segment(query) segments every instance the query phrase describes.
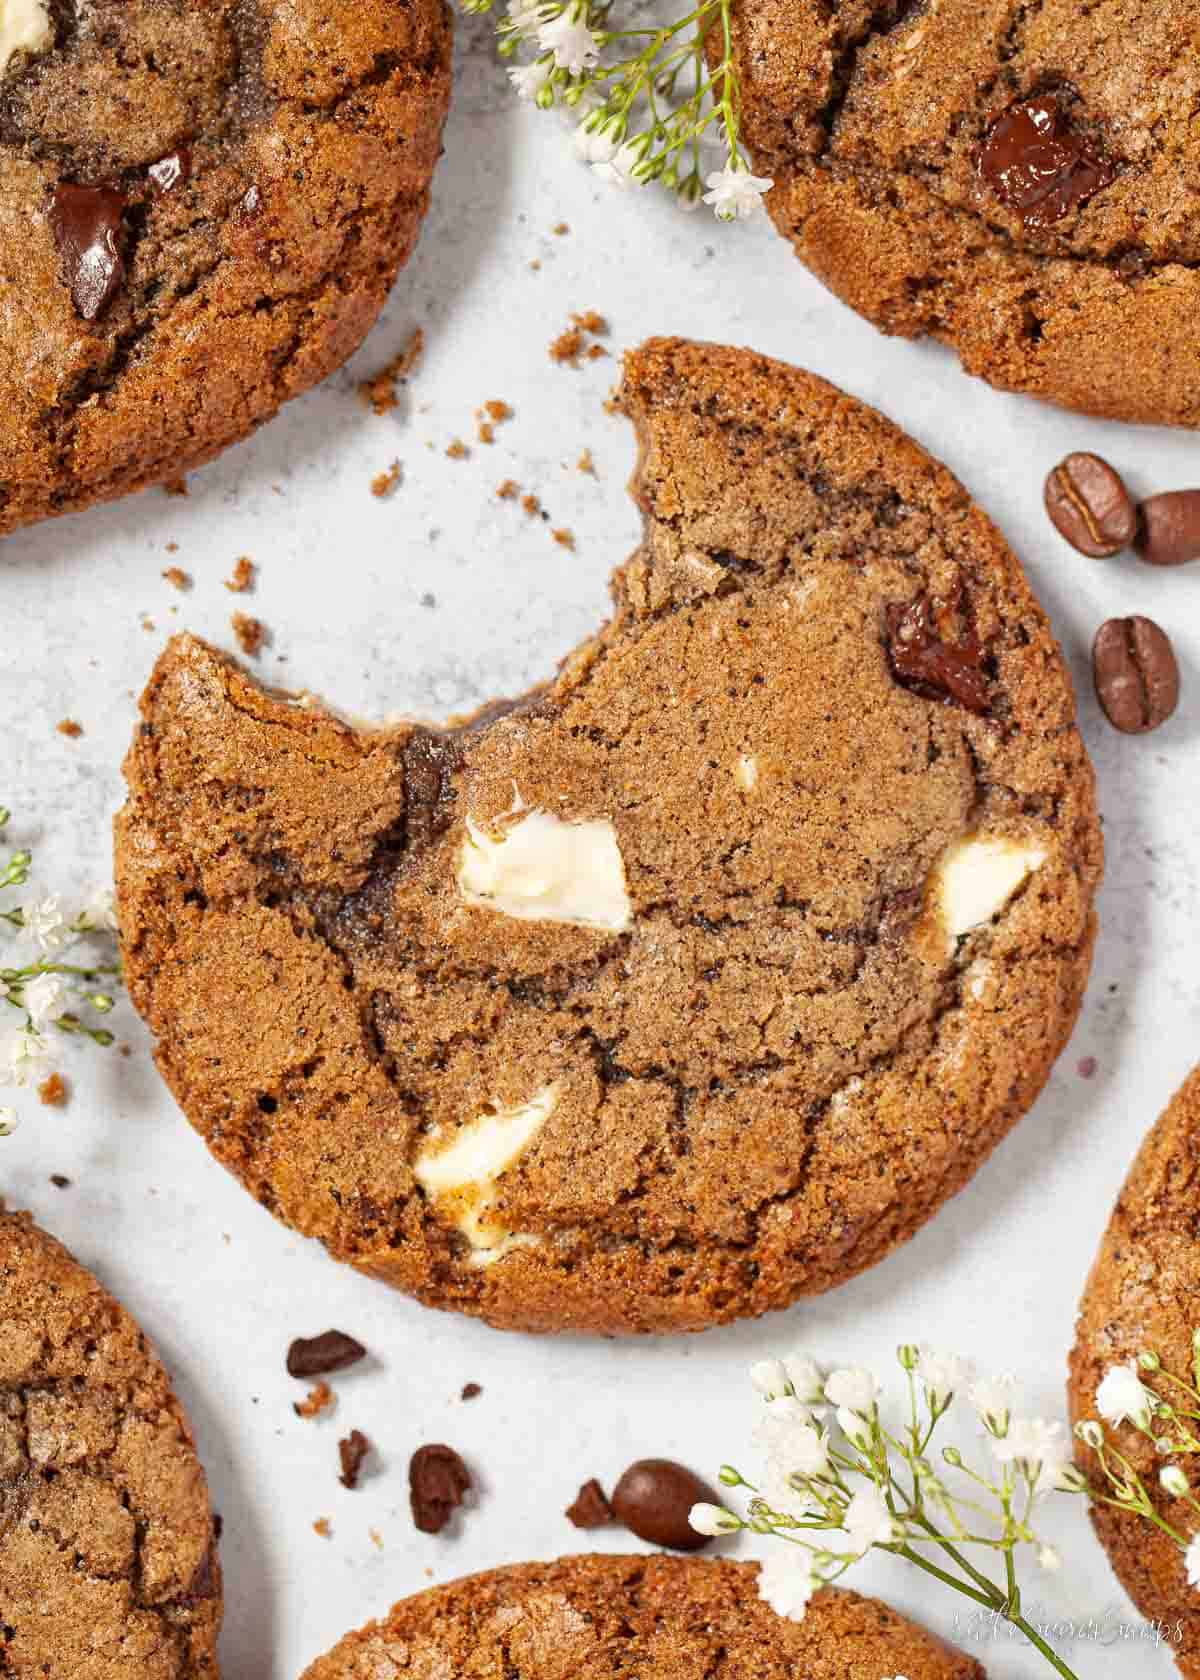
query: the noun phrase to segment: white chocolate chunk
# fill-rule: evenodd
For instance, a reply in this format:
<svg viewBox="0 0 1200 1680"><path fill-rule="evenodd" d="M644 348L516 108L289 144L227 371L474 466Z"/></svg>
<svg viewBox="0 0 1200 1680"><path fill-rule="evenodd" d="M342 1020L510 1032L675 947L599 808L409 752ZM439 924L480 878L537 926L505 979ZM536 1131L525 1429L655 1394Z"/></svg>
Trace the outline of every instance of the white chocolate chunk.
<svg viewBox="0 0 1200 1680"><path fill-rule="evenodd" d="M481 1113L458 1128L448 1140L440 1133L432 1136L414 1161L413 1175L436 1206L461 1232L471 1247L470 1264L476 1267L489 1266L517 1247L536 1245L541 1239L531 1234L512 1233L491 1215L497 1198L496 1181L520 1158L558 1105L558 1085L553 1083L542 1088L526 1105Z"/></svg>
<svg viewBox="0 0 1200 1680"><path fill-rule="evenodd" d="M996 916L1035 870L1045 861L1045 849L997 836L972 835L954 844L944 853L934 876L932 901L949 949L953 950L959 938Z"/></svg>
<svg viewBox="0 0 1200 1680"><path fill-rule="evenodd" d="M458 884L465 902L521 920L558 922L615 932L627 930L633 918L623 861L613 825L605 819L569 823L536 807L491 835L469 818L458 867Z"/></svg>
<svg viewBox="0 0 1200 1680"><path fill-rule="evenodd" d="M18 53L36 54L50 46L54 37L52 18L46 0L0 0L0 77L5 74L12 59Z"/></svg>
<svg viewBox="0 0 1200 1680"><path fill-rule="evenodd" d="M740 755L736 762L734 769L734 778L738 785L746 792L751 792L757 785L759 778L759 770L757 758L752 755Z"/></svg>

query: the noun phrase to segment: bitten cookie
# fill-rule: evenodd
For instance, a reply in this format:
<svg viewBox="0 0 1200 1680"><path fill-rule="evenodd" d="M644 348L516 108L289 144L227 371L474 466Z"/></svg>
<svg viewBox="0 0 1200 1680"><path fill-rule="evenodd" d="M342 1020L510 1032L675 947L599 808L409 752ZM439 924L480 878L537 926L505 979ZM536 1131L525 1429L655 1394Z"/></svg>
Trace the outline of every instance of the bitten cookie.
<svg viewBox="0 0 1200 1680"><path fill-rule="evenodd" d="M158 1066L207 1143L267 1207L338 1256L430 1302L526 1329L697 1329L829 1288L885 1256L960 1187L1037 1094L1072 1026L1089 967L1101 851L1090 772L1060 652L1011 552L949 474L883 418L813 377L746 352L659 340L628 357L620 402L640 431L643 544L614 578L615 617L540 691L454 728L353 729L320 707L263 691L219 653L190 637L169 644L145 692L117 834L121 930L130 993L157 1037Z"/></svg>
<svg viewBox="0 0 1200 1680"><path fill-rule="evenodd" d="M221 1578L207 1488L188 1424L163 1368L131 1317L62 1247L23 1216L0 1212L0 1672L17 1680L73 1680L217 1680L216 1645L222 1614Z"/></svg>
<svg viewBox="0 0 1200 1680"><path fill-rule="evenodd" d="M466 1675L519 1672L523 1680L558 1680L585 1673L589 1680L620 1680L631 1673L653 1675L655 1680L742 1680L751 1672L756 1680L873 1680L899 1673L909 1680L985 1680L981 1666L876 1601L838 1590L826 1590L813 1599L803 1622L780 1619L757 1594L757 1566L726 1561L588 1555L500 1569L432 1589L397 1604L385 1619L349 1636L307 1670L302 1680L389 1680L401 1674Z"/></svg>
<svg viewBox="0 0 1200 1680"><path fill-rule="evenodd" d="M1144 1142L1119 1197L1082 1299L1076 1342L1071 1358L1069 1397L1073 1421L1097 1417L1095 1395L1108 1368L1135 1360L1142 1351L1158 1352L1166 1369L1186 1375L1193 1370L1192 1335L1200 1326L1200 1260L1196 1240L1200 1201L1197 1159L1200 1154L1200 1072L1192 1073ZM1166 1644L1187 1680L1200 1680L1200 1599L1188 1582L1179 1547L1141 1518L1098 1505L1092 1507L1093 1524L1119 1578L1144 1616L1170 1626ZM1191 1534L1195 1517L1160 1491L1157 1478L1160 1462L1132 1426L1114 1431L1122 1452L1133 1463L1167 1520ZM1096 1467L1082 1446L1080 1461L1092 1473Z"/></svg>
<svg viewBox="0 0 1200 1680"><path fill-rule="evenodd" d="M450 88L450 22L443 0L94 0L87 6L25 0L0 11L0 532L180 475L243 436L346 359L366 335L415 240L424 214Z"/></svg>
<svg viewBox="0 0 1200 1680"><path fill-rule="evenodd" d="M768 209L803 261L846 302L888 333L938 337L957 349L966 369L996 385L1102 416L1188 426L1200 425L1200 354L1194 324L1200 301L1200 136L1194 122L1195 10L1191 0L1128 0L1116 7L1057 0L1031 5L1005 0L845 0L736 0L736 47L744 97L745 131L756 170L775 179Z"/></svg>

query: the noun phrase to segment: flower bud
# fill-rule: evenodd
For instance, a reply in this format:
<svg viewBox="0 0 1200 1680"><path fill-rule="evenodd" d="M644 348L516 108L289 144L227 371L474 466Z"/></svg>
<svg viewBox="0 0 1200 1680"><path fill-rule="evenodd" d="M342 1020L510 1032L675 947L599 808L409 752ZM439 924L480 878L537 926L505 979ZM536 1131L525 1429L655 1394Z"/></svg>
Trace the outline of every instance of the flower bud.
<svg viewBox="0 0 1200 1680"><path fill-rule="evenodd" d="M1186 1475L1177 1465L1167 1465L1160 1471L1159 1480L1163 1490L1173 1497L1178 1498L1185 1497L1189 1491L1189 1485Z"/></svg>
<svg viewBox="0 0 1200 1680"><path fill-rule="evenodd" d="M1093 1420L1084 1420L1076 1425L1075 1433L1082 1442L1094 1450L1100 1449L1104 1442L1104 1432L1100 1425Z"/></svg>
<svg viewBox="0 0 1200 1680"><path fill-rule="evenodd" d="M902 1344L897 1350L897 1359L902 1368L906 1371L911 1372L916 1370L920 1359L920 1351L918 1347L912 1344Z"/></svg>
<svg viewBox="0 0 1200 1680"><path fill-rule="evenodd" d="M1161 1369L1161 1358L1151 1350L1141 1352L1138 1356L1137 1363L1142 1370L1148 1372L1155 1372Z"/></svg>

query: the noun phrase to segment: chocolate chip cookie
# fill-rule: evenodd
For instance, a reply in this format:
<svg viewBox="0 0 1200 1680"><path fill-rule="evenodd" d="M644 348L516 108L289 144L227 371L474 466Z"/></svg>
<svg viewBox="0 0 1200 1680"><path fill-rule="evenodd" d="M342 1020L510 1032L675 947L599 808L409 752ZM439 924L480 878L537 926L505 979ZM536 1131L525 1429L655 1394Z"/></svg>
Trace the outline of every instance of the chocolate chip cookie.
<svg viewBox="0 0 1200 1680"><path fill-rule="evenodd" d="M216 1645L223 1599L214 1523L190 1428L161 1364L128 1314L62 1247L23 1216L0 1211L0 1672L17 1680L73 1680L217 1680Z"/></svg>
<svg viewBox="0 0 1200 1680"><path fill-rule="evenodd" d="M176 476L217 454L340 364L361 343L414 244L427 202L450 86L450 23L442 0L106 0L21 0L0 10L0 532Z"/></svg>
<svg viewBox="0 0 1200 1680"><path fill-rule="evenodd" d="M563 1680L567 1675L616 1680L631 1673L653 1675L656 1680L741 1680L750 1673L758 1680L874 1680L900 1672L910 1680L985 1680L977 1662L941 1642L879 1602L838 1590L825 1590L813 1600L803 1621L783 1620L757 1595L757 1566L725 1561L584 1555L549 1563L514 1566L467 1578L402 1601L383 1620L349 1636L307 1670L302 1680L396 1680L402 1675L520 1674L523 1680Z"/></svg>
<svg viewBox="0 0 1200 1680"><path fill-rule="evenodd" d="M957 350L967 370L1004 389L1026 392L1085 412L1137 421L1200 426L1200 358L1193 325L1200 300L1200 137L1194 124L1195 12L1191 0L1123 0L1120 5L1080 6L1077 0L843 0L736 0L736 38L748 141L756 170L774 179L769 212L804 262L845 301L888 333L941 338Z"/></svg>
<svg viewBox="0 0 1200 1680"><path fill-rule="evenodd" d="M836 1284L887 1255L959 1188L1036 1096L1073 1023L1089 967L1101 853L1092 778L1059 650L1012 552L951 476L886 420L816 378L751 353L663 340L629 356L619 402L639 431L643 543L613 579L614 618L535 693L450 727L353 728L317 704L264 691L219 652L188 636L167 646L144 693L117 840L123 950L130 993L156 1036L159 1068L210 1147L276 1215L362 1269L431 1302L511 1327L608 1331L691 1329L776 1307Z"/></svg>
<svg viewBox="0 0 1200 1680"><path fill-rule="evenodd" d="M1082 1299L1070 1372L1070 1407L1074 1421L1099 1417L1094 1399L1108 1368L1129 1363L1144 1351L1158 1352L1166 1369L1188 1377L1193 1369L1193 1332L1200 1327L1200 1258L1195 1240L1200 1207L1197 1159L1200 1154L1200 1068L1192 1074L1145 1139L1117 1202ZM1187 1680L1200 1680L1200 1600L1188 1581L1179 1547L1143 1519L1101 1505L1092 1506L1093 1524L1118 1576L1145 1618L1168 1624L1172 1632L1167 1645ZM1159 1460L1133 1427L1120 1427L1111 1432L1155 1498L1165 1519L1191 1535L1195 1515L1161 1491L1158 1481ZM1089 1452L1080 1447L1081 1463L1091 1473L1097 1473Z"/></svg>

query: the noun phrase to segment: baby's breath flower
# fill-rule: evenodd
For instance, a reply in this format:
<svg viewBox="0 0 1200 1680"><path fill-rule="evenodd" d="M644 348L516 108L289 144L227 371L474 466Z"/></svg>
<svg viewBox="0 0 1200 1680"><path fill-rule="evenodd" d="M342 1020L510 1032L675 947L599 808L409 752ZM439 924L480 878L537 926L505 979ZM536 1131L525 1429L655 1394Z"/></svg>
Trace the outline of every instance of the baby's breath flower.
<svg viewBox="0 0 1200 1680"><path fill-rule="evenodd" d="M23 988L22 1001L34 1031L40 1032L69 1012L71 1001L70 993L63 977L54 973L44 973L38 975Z"/></svg>
<svg viewBox="0 0 1200 1680"><path fill-rule="evenodd" d="M862 1416L843 1405L837 1409L836 1415L838 1426L850 1442L861 1451L866 1451L870 1444L871 1430L869 1425Z"/></svg>
<svg viewBox="0 0 1200 1680"><path fill-rule="evenodd" d="M1114 1425L1128 1420L1144 1431L1149 1427L1151 1412L1155 1397L1140 1380L1137 1363L1131 1361L1126 1365L1110 1367L1100 1384L1096 1394L1096 1405L1101 1417Z"/></svg>
<svg viewBox="0 0 1200 1680"><path fill-rule="evenodd" d="M587 26L582 7L574 6L538 25L537 42L543 51L552 54L555 65L574 76L579 76L599 63L600 43L596 34Z"/></svg>
<svg viewBox="0 0 1200 1680"><path fill-rule="evenodd" d="M868 1485L855 1494L846 1508L843 1525L850 1541L850 1549L858 1556L864 1555L873 1547L890 1545L900 1537L900 1530L878 1489Z"/></svg>
<svg viewBox="0 0 1200 1680"><path fill-rule="evenodd" d="M692 1506L689 1515L689 1526L699 1534L711 1537L715 1537L740 1530L742 1524L738 1518L721 1507L708 1503L698 1503Z"/></svg>
<svg viewBox="0 0 1200 1680"><path fill-rule="evenodd" d="M848 1409L863 1414L868 1414L878 1395L878 1386L873 1374L860 1366L834 1370L827 1378L824 1385L825 1398L835 1407Z"/></svg>
<svg viewBox="0 0 1200 1680"><path fill-rule="evenodd" d="M1003 1437L1008 1430L1015 1387L1012 1377L978 1379L971 1383L968 1390L968 1397L985 1428L992 1436Z"/></svg>
<svg viewBox="0 0 1200 1680"><path fill-rule="evenodd" d="M535 101L553 74L554 64L550 57L542 57L531 62L511 67L508 71L508 75L520 99L527 101Z"/></svg>
<svg viewBox="0 0 1200 1680"><path fill-rule="evenodd" d="M945 1408L956 1393L966 1388L972 1379L973 1369L969 1361L955 1354L939 1354L924 1346L920 1351L917 1367L918 1373L926 1388L932 1406L939 1411Z"/></svg>
<svg viewBox="0 0 1200 1680"><path fill-rule="evenodd" d="M1057 1549L1048 1544L1043 1544L1037 1550L1037 1562L1042 1569L1049 1573L1058 1573L1062 1567L1062 1558Z"/></svg>
<svg viewBox="0 0 1200 1680"><path fill-rule="evenodd" d="M806 1552L788 1548L772 1553L760 1566L758 1586L759 1594L777 1615L788 1619L802 1620L812 1597L819 1583L814 1576L811 1558Z"/></svg>
<svg viewBox="0 0 1200 1680"><path fill-rule="evenodd" d="M1062 1476L1070 1461L1070 1447L1060 1423L1048 1423L1040 1418L1012 1419L1005 1437L991 1439L992 1453L1000 1465L1014 1465L1026 1479L1031 1497L1039 1499L1062 1486Z"/></svg>
<svg viewBox="0 0 1200 1680"><path fill-rule="evenodd" d="M761 209L763 196L774 184L772 179L754 176L737 160L723 169L709 174L705 183L708 189L704 196L704 202L712 206L718 219L726 221L741 219L751 216Z"/></svg>
<svg viewBox="0 0 1200 1680"><path fill-rule="evenodd" d="M15 1109L11 1107L0 1107L0 1138L11 1136L19 1124L19 1118Z"/></svg>
<svg viewBox="0 0 1200 1680"><path fill-rule="evenodd" d="M24 928L36 947L47 955L57 950L66 942L68 935L66 920L57 897L48 896L22 908Z"/></svg>
<svg viewBox="0 0 1200 1680"><path fill-rule="evenodd" d="M115 932L118 926L114 893L111 887L96 887L81 911L75 925L80 931Z"/></svg>
<svg viewBox="0 0 1200 1680"><path fill-rule="evenodd" d="M1186 1474L1176 1465L1167 1465L1162 1468L1159 1474L1159 1482L1164 1491L1173 1497L1178 1498L1185 1497L1189 1491L1189 1484Z"/></svg>
<svg viewBox="0 0 1200 1680"><path fill-rule="evenodd" d="M45 1043L39 1035L26 1029L16 1029L0 1040L0 1086L11 1086L19 1089L27 1087L38 1073L46 1051Z"/></svg>

